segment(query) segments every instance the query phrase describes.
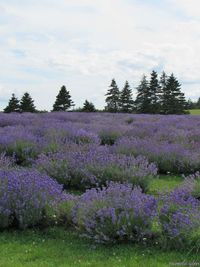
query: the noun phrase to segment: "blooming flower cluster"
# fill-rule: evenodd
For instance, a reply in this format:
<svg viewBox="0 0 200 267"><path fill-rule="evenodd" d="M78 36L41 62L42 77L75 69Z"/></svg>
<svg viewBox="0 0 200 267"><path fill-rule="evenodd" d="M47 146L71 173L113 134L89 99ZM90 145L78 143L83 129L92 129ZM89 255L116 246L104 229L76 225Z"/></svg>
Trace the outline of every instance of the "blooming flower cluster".
<svg viewBox="0 0 200 267"><path fill-rule="evenodd" d="M64 197L62 190L62 186L47 176L39 173L35 171L30 170L14 169L16 170L9 169L11 170L0 170L0 228L6 228L14 225L15 226L21 228L25 228L36 224L40 222L44 215L47 209L54 206L60 202Z"/></svg>
<svg viewBox="0 0 200 267"><path fill-rule="evenodd" d="M184 175L185 180L183 184L183 188L188 191L189 195L190 194L197 199L200 200L200 172L196 172L195 174L192 174L186 177Z"/></svg>
<svg viewBox="0 0 200 267"><path fill-rule="evenodd" d="M29 114L0 114L0 228L15 226L23 228L37 224L51 210L58 221L72 221L79 230L87 236L99 242L107 242L125 240L138 240L152 234L152 229L156 226L167 239L182 241L200 226L200 172L200 118L193 116L173 116L94 113L90 114L58 112L59 113ZM167 172L185 175L184 183L178 188L171 192L165 194L160 198L147 195L149 183L154 176ZM62 190L70 188L89 189L80 197L64 194Z"/></svg>
<svg viewBox="0 0 200 267"><path fill-rule="evenodd" d="M132 185L128 184L110 183L108 186L102 189L92 189L87 191L80 197L78 202L72 209L72 213L73 221L81 233L82 232L86 236L93 239L97 242L112 242L126 240L138 240L151 233L152 225L156 212L157 204L156 199L152 196L144 194L139 188L132 188Z"/></svg>
<svg viewBox="0 0 200 267"><path fill-rule="evenodd" d="M162 204L159 213L159 221L162 228L162 233L169 239L179 241L181 242L188 236L196 229L200 227L200 202L189 194L188 188L179 187L175 189L162 197Z"/></svg>
<svg viewBox="0 0 200 267"><path fill-rule="evenodd" d="M109 145L109 150L115 154L123 154L137 156L145 156L149 162L154 162L157 166L160 173L165 173L169 172L178 174L187 173L189 174L194 173L200 169L200 141L199 137L200 133L200 122L199 117L191 116L184 116L138 115L94 113L89 115L84 113L64 113L33 114L0 114L0 152L5 152L9 155L14 155L18 164L23 164L31 163L39 154L49 152L65 152L72 144L77 145L77 152L84 146L90 146L91 144L99 146Z"/></svg>
<svg viewBox="0 0 200 267"><path fill-rule="evenodd" d="M36 166L40 171L44 172L61 183L62 183L67 187L72 186L78 188L89 188L104 185L109 181L128 182L132 183L134 185L139 185L144 190L146 190L152 177L156 176L157 172L157 169L154 163L149 164L145 158L141 156L136 157L123 155L118 155L111 153L107 147L90 146L89 148L76 151L70 151L63 153L53 153L46 155L42 154L36 162Z"/></svg>

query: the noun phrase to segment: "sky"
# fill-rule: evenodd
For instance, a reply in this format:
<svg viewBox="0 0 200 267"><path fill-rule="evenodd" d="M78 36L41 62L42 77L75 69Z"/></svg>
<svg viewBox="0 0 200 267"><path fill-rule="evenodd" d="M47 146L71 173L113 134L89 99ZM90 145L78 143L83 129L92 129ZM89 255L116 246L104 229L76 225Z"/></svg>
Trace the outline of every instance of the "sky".
<svg viewBox="0 0 200 267"><path fill-rule="evenodd" d="M126 80L128 80L135 95L137 86L143 74L149 74L153 69L161 73L164 69L168 75L173 72L182 84L182 89L188 99L196 100L200 95L200 0L195 0L0 0L0 109L5 107L13 92L20 98L24 92L28 91L34 99L38 109L50 111L61 86L65 85L70 92L77 108L81 106L86 99L93 102L98 109L104 107L105 94L112 78L115 78L121 90Z"/></svg>

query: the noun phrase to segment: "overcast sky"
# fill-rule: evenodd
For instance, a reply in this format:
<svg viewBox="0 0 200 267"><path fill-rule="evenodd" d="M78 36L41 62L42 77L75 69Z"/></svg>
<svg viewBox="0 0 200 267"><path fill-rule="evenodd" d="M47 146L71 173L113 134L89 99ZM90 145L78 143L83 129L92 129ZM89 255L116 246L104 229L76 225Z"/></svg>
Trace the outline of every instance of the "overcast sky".
<svg viewBox="0 0 200 267"><path fill-rule="evenodd" d="M195 0L0 0L0 108L4 108L13 91L20 98L25 91L29 91L35 100L38 109L50 109L60 88L64 84L70 92L77 107L81 106L86 98L91 101L99 108L104 106L104 95L113 76L121 88L127 79L133 89L137 86L142 74L147 74L154 69L160 72L164 70L168 73L174 72L180 81L187 98L195 99L200 96L200 0Z"/></svg>

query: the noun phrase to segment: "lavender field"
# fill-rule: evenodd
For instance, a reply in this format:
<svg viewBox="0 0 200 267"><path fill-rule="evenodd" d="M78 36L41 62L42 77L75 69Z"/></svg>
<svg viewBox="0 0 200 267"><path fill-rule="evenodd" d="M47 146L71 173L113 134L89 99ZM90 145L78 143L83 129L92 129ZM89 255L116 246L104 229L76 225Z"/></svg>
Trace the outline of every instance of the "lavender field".
<svg viewBox="0 0 200 267"><path fill-rule="evenodd" d="M58 225L67 229L71 228L93 242L102 243L118 243L124 241L130 241L135 243L156 245L164 248L169 247L173 249L192 247L198 251L200 235L200 117L187 115L183 116L140 115L99 113L57 113L28 114L0 114L0 229L23 229L37 227L46 227ZM173 176L180 177L181 183L170 191L165 191L161 186L155 194L150 191L150 184L154 181L159 181L160 177L173 180Z"/></svg>

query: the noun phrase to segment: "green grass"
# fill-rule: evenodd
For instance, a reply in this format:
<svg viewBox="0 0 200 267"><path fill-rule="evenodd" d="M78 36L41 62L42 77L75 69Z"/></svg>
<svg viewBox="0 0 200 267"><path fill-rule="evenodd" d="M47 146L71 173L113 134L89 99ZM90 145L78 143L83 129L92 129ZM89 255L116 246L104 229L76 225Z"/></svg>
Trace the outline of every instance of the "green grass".
<svg viewBox="0 0 200 267"><path fill-rule="evenodd" d="M189 263L196 262L200 263L200 254L190 252L186 253L173 251L166 251L155 248L135 245L133 244L124 244L109 246L95 245L88 241L77 236L77 234L69 230L67 231L62 228L50 228L44 231L34 230L27 230L22 232L18 231L14 232L3 232L0 236L0 266L3 267L64 267L84 267L88 266L95 267L158 267L170 266L170 263L176 263L185 262Z"/></svg>
<svg viewBox="0 0 200 267"><path fill-rule="evenodd" d="M171 176L165 175L161 175L157 178L152 180L149 187L149 193L153 194L157 194L158 191L161 192L168 190L171 190L180 185L183 180L183 178L178 176Z"/></svg>
<svg viewBox="0 0 200 267"><path fill-rule="evenodd" d="M192 109L194 110L189 110L190 114L193 115L200 115L200 109Z"/></svg>

